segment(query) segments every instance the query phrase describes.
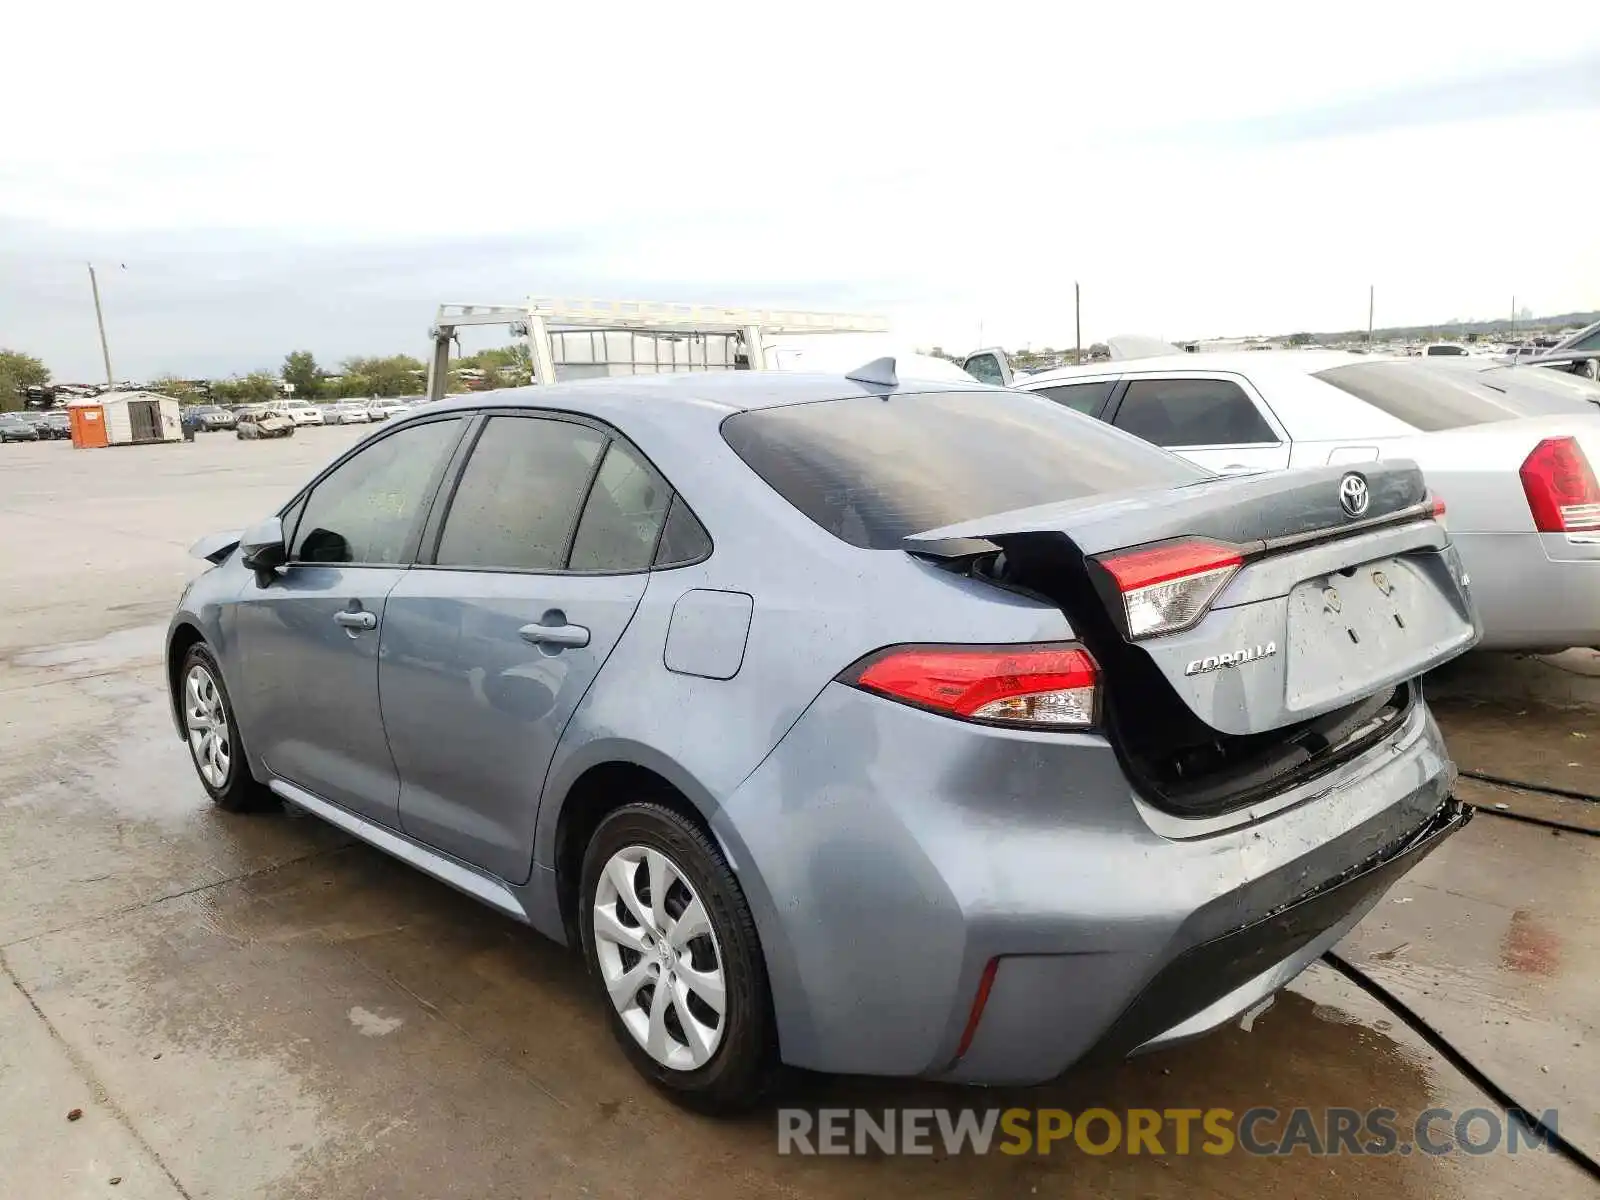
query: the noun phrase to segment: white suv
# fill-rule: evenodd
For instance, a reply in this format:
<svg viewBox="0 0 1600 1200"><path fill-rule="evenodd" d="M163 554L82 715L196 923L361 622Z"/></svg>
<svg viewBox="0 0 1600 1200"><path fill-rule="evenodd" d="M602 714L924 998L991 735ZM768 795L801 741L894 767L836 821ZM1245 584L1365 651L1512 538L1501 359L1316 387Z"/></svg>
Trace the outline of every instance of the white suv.
<svg viewBox="0 0 1600 1200"><path fill-rule="evenodd" d="M296 426L307 425L324 425L323 413L308 401L301 399L287 399L274 406L290 416Z"/></svg>

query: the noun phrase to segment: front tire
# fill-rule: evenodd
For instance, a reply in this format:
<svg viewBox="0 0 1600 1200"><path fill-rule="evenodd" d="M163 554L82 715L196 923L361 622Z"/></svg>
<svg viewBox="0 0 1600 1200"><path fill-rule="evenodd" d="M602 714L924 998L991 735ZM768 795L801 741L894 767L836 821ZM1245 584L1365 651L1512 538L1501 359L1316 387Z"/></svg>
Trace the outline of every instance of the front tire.
<svg viewBox="0 0 1600 1200"><path fill-rule="evenodd" d="M254 811L277 807L276 797L251 776L234 714L216 659L204 642L193 644L185 655L179 672L179 698L185 722L186 741L199 779L212 800L222 808L234 812Z"/></svg>
<svg viewBox="0 0 1600 1200"><path fill-rule="evenodd" d="M770 987L753 919L737 881L711 838L677 812L656 803L631 803L608 815L593 835L585 854L581 878L579 923L585 956L606 1008L613 1034L634 1068L677 1102L701 1111L724 1112L747 1108L769 1088L778 1067Z"/></svg>

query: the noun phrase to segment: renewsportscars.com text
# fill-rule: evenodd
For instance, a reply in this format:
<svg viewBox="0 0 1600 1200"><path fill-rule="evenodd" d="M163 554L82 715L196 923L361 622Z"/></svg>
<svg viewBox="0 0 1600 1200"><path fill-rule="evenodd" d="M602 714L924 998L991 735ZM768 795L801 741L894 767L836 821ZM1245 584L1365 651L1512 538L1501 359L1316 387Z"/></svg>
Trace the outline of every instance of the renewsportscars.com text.
<svg viewBox="0 0 1600 1200"><path fill-rule="evenodd" d="M1518 1153L1549 1148L1548 1133L1559 1129L1556 1109L1533 1115L1520 1110L1431 1108L1405 1121L1394 1108L1278 1108L1262 1106L1238 1112L1224 1108L1109 1109L1091 1108L1076 1112L1057 1108L961 1109L779 1109L777 1115L778 1153L809 1155L1045 1155L1062 1153L1150 1155L1361 1156Z"/></svg>

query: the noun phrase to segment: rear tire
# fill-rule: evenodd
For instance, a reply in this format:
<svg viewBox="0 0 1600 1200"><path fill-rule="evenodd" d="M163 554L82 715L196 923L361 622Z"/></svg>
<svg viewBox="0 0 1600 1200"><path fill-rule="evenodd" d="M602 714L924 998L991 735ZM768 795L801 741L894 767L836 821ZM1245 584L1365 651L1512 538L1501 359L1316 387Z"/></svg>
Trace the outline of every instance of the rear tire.
<svg viewBox="0 0 1600 1200"><path fill-rule="evenodd" d="M586 959L615 1037L634 1068L678 1103L701 1112L729 1112L747 1108L761 1098L776 1077L778 1058L769 984L757 932L742 891L714 842L697 826L665 805L632 802L605 817L591 839L583 859L578 922Z"/></svg>
<svg viewBox="0 0 1600 1200"><path fill-rule="evenodd" d="M199 780L215 804L230 812L258 811L280 807L276 797L251 775L234 713L216 660L206 644L199 641L186 652L178 677L178 699L185 720L186 740Z"/></svg>

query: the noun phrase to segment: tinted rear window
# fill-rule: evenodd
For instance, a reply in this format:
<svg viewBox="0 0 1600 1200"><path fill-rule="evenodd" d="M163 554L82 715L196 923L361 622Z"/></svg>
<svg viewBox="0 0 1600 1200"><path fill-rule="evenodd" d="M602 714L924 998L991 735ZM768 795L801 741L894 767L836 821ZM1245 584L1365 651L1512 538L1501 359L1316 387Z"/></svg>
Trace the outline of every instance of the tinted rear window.
<svg viewBox="0 0 1600 1200"><path fill-rule="evenodd" d="M1025 395L990 392L940 392L883 398L868 396L740 413L725 420L721 429L728 444L758 475L811 520L850 544L873 549L896 548L907 535L998 512L1144 486L1176 486L1207 477L1211 473L1052 402Z"/></svg>
<svg viewBox="0 0 1600 1200"><path fill-rule="evenodd" d="M1431 370L1411 362L1376 362L1339 366L1315 373L1315 377L1360 399L1421 431L1434 431L1510 419L1520 415L1496 400L1493 393L1469 374Z"/></svg>

